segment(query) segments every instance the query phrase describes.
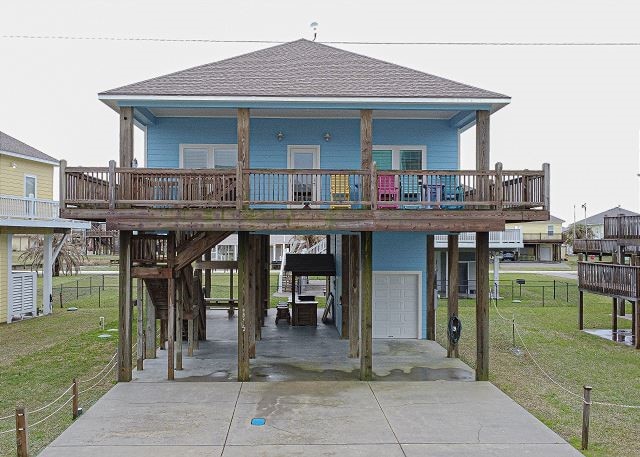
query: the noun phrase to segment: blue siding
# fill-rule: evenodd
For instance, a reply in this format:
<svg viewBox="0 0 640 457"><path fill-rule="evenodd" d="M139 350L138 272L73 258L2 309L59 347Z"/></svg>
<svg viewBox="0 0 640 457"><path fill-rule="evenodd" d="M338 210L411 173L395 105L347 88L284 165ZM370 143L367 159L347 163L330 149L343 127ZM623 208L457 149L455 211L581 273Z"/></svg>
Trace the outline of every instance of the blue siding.
<svg viewBox="0 0 640 457"><path fill-rule="evenodd" d="M251 155L250 166L257 168L287 168L287 145L320 145L321 168L358 168L360 163L359 119L265 119L257 118L251 120ZM177 167L179 163L179 144L184 143L198 144L205 143L233 144L237 142L236 118L158 118L156 124L147 127L147 167ZM458 162L458 139L457 130L450 127L447 120L373 120L373 143L381 145L427 145L427 167L433 169L456 169ZM278 142L274 135L281 130L285 135L284 141ZM324 132L329 132L332 138L330 142L323 141Z"/></svg>
<svg viewBox="0 0 640 457"><path fill-rule="evenodd" d="M373 271L422 271L422 301L421 305L422 311L421 333L420 337L425 338L426 332L426 233L414 232L409 233L403 232L375 232L373 235Z"/></svg>
<svg viewBox="0 0 640 457"><path fill-rule="evenodd" d="M360 164L360 127L358 119L251 119L251 149L250 166L256 168L287 168L287 145L320 145L321 168L356 169ZM232 144L237 142L236 118L157 118L157 122L147 128L147 167L179 167L179 145L183 143L200 144ZM373 122L373 143L379 145L425 145L427 149L427 169L456 169L458 165L458 131L450 126L447 120L379 120ZM374 259L373 271L422 271L422 337L426 336L426 241L424 233L394 233L376 232L373 239ZM340 242L336 257L338 272L336 280L336 302L340 296ZM275 135L279 130L285 134L284 141L278 142ZM323 136L325 132L331 133L331 141L325 143ZM339 317L335 324L340 329ZM335 308L339 316L339 307Z"/></svg>

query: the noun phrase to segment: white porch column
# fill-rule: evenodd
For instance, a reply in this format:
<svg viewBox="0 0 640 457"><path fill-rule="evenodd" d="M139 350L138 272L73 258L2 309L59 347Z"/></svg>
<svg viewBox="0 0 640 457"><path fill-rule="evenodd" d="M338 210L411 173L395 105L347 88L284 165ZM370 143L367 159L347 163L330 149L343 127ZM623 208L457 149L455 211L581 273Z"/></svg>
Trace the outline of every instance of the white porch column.
<svg viewBox="0 0 640 457"><path fill-rule="evenodd" d="M53 234L44 234L43 255L43 273L42 306L43 314L48 316L52 311L51 306L52 284L53 254Z"/></svg>
<svg viewBox="0 0 640 457"><path fill-rule="evenodd" d="M11 322L12 298L12 286L13 288L12 279L12 239L13 237L11 233L7 233L7 269L8 273L7 280L7 288L8 286L7 295L7 316L6 320L9 324Z"/></svg>

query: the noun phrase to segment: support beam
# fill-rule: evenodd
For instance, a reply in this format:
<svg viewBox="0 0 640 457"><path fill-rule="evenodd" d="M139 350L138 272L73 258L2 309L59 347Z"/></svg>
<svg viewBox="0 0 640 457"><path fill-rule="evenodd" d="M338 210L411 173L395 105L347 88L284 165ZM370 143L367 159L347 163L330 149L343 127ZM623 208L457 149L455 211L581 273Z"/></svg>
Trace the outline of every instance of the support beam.
<svg viewBox="0 0 640 457"><path fill-rule="evenodd" d="M349 322L349 358L355 358L359 357L360 332L360 238L357 234L343 237L343 243L347 244L348 262L347 268L349 281L346 288L343 292L343 295L347 294L349 306L348 310Z"/></svg>
<svg viewBox="0 0 640 457"><path fill-rule="evenodd" d="M249 304L248 302L250 294L249 282L247 279L251 260L249 256L249 232L238 232L238 276L239 286L238 309L238 381L242 382L249 381L250 377L249 352L249 329L248 324Z"/></svg>
<svg viewBox="0 0 640 457"><path fill-rule="evenodd" d="M640 349L640 300L636 300L634 304L634 314L635 318L633 324L634 324L635 332L635 347L636 349Z"/></svg>
<svg viewBox="0 0 640 457"><path fill-rule="evenodd" d="M178 279L178 284L176 305L175 326L175 369L179 371L183 370L183 353L182 349L183 345L183 317L186 295L184 276L180 275Z"/></svg>
<svg viewBox="0 0 640 457"><path fill-rule="evenodd" d="M361 170L370 170L372 163L372 109L364 109L360 111L360 131L361 153ZM361 197L365 200L369 199L369 195L371 187L371 184L366 176L363 180L363 185L361 191Z"/></svg>
<svg viewBox="0 0 640 457"><path fill-rule="evenodd" d="M489 378L489 232L476 232L476 334L477 343L476 366L476 381L487 381Z"/></svg>
<svg viewBox="0 0 640 457"><path fill-rule="evenodd" d="M145 341L144 334L145 330L144 321L144 291L143 282L140 278L136 280L137 285L136 288L137 292L136 294L137 316L137 358L136 367L138 371L143 371L143 362L145 353L144 351Z"/></svg>
<svg viewBox="0 0 640 457"><path fill-rule="evenodd" d="M131 231L120 231L120 238L119 269L119 330L118 353L118 382L127 382L131 381L132 375L132 327L131 302L131 278L130 274L131 262Z"/></svg>
<svg viewBox="0 0 640 457"><path fill-rule="evenodd" d="M476 112L476 170L490 170L490 111L480 110Z"/></svg>
<svg viewBox="0 0 640 457"><path fill-rule="evenodd" d="M131 167L134 156L134 122L133 107L120 107L120 147L119 166L127 168Z"/></svg>
<svg viewBox="0 0 640 457"><path fill-rule="evenodd" d="M146 313L145 328L145 338L146 342L145 347L145 359L151 359L156 358L156 334L157 332L156 327L155 304L151 301L149 293L147 288L145 288L145 302L146 304L145 309Z"/></svg>
<svg viewBox="0 0 640 457"><path fill-rule="evenodd" d="M364 381L372 380L373 375L372 366L372 292L373 288L372 271L372 232L361 232L361 275L361 335L360 358L361 364L360 379Z"/></svg>
<svg viewBox="0 0 640 457"><path fill-rule="evenodd" d="M427 298L427 317L426 315L427 325L426 329L427 333L426 338L429 340L435 341L436 335L435 336L436 326L435 318L436 316L434 292L436 288L436 259L435 252L434 235L428 234L426 238L427 260L426 258L427 282L427 288L426 292Z"/></svg>
<svg viewBox="0 0 640 457"><path fill-rule="evenodd" d="M43 255L43 278L42 301L42 310L44 315L49 315L52 311L52 289L53 251L53 234L44 234Z"/></svg>
<svg viewBox="0 0 640 457"><path fill-rule="evenodd" d="M578 324L579 330L583 330L584 328L584 293L581 289L579 292L579 305Z"/></svg>
<svg viewBox="0 0 640 457"><path fill-rule="evenodd" d="M248 176L244 176L243 169L249 169L250 165L250 110L247 108L239 108L237 111L237 135L238 153L237 168L238 172L237 181L237 197L238 201L237 208L242 209L244 201L248 200L249 190L249 185Z"/></svg>
<svg viewBox="0 0 640 457"><path fill-rule="evenodd" d="M350 302L351 289L350 274L350 243L351 237L348 235L341 235L341 292L340 296L334 298L342 304L342 320L341 333L343 339L349 338L350 334L351 311ZM356 355L352 355L352 351L350 350L350 357L357 357L357 341L356 342ZM359 319L357 316L355 321L359 324Z"/></svg>
<svg viewBox="0 0 640 457"><path fill-rule="evenodd" d="M449 318L452 316L458 316L458 309L459 305L458 301L459 287L459 234L453 234L448 236L448 292L447 313ZM447 357L451 358L453 357L458 358L459 356L458 343L454 344L448 341L447 353Z"/></svg>
<svg viewBox="0 0 640 457"><path fill-rule="evenodd" d="M618 320L617 307L618 299L614 298L613 297L612 302L612 338L615 342L616 338L616 333L618 330Z"/></svg>
<svg viewBox="0 0 640 457"><path fill-rule="evenodd" d="M175 288L176 290L175 279L172 274L172 277L168 279L167 296L168 309L167 324L167 377L170 381L174 379L175 355L175 335L176 331L175 326L175 313L176 305L175 301L176 295ZM168 259L168 264L171 269L173 269L175 265L176 249L176 236L175 232L169 232L167 243Z"/></svg>
<svg viewBox="0 0 640 457"><path fill-rule="evenodd" d="M207 298L211 297L212 275L211 268L205 268L204 271L205 281L204 285L205 297ZM204 252L204 262L211 262L211 248Z"/></svg>
<svg viewBox="0 0 640 457"><path fill-rule="evenodd" d="M249 255L248 253L249 261L247 265L247 274L245 277L244 281L249 289L247 303L247 330L249 333L249 356L252 360L256 355L256 304L257 298L256 291L256 269L258 249L257 241L258 237L255 235L249 235L248 246Z"/></svg>

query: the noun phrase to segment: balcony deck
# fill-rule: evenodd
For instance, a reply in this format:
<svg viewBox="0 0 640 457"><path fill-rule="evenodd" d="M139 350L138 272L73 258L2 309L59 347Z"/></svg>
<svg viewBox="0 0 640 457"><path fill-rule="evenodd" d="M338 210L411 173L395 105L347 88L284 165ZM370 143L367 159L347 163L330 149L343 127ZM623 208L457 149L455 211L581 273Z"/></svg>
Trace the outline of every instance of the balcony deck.
<svg viewBox="0 0 640 457"><path fill-rule="evenodd" d="M494 171L428 170L366 170L216 169L160 169L116 168L113 161L108 168L61 167L61 214L65 217L107 222L110 229L131 230L305 230L408 231L413 230L436 231L502 231L506 222L545 220L549 215L549 168L541 171L503 171L500 165Z"/></svg>
<svg viewBox="0 0 640 457"><path fill-rule="evenodd" d="M640 246L640 216L618 216L614 217L604 217L604 238L613 240L617 240L620 245L627 246Z"/></svg>
<svg viewBox="0 0 640 457"><path fill-rule="evenodd" d="M0 218L42 219L53 219L59 217L59 204L57 201L8 195L0 195Z"/></svg>
<svg viewBox="0 0 640 457"><path fill-rule="evenodd" d="M578 262L578 279L579 289L583 291L634 301L640 299L640 267L636 266L621 265L605 263Z"/></svg>

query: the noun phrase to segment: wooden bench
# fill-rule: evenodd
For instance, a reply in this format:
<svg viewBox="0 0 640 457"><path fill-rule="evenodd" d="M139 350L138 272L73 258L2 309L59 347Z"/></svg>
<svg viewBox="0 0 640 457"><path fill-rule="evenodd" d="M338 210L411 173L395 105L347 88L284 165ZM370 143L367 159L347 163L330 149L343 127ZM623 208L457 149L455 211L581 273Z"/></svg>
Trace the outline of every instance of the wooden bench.
<svg viewBox="0 0 640 457"><path fill-rule="evenodd" d="M238 299L220 298L204 298L205 302L209 310L210 309L224 309L228 311L229 317L233 317L235 310L238 306Z"/></svg>

